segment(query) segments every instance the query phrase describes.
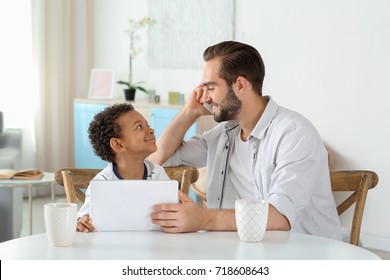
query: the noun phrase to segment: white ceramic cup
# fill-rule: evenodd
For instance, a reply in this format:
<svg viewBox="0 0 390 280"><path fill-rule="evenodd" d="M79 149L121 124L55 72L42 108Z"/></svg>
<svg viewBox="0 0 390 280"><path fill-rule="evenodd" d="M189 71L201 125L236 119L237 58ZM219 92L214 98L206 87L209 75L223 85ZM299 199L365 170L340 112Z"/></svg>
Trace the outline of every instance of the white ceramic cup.
<svg viewBox="0 0 390 280"><path fill-rule="evenodd" d="M44 206L44 216L46 232L48 237L49 243L52 246L60 247L64 246L68 246L72 245L76 231L77 223L77 204L71 203L45 203Z"/></svg>
<svg viewBox="0 0 390 280"><path fill-rule="evenodd" d="M240 199L235 201L235 210L236 224L239 237L242 241L249 242L259 242L263 239L266 229L267 222L268 218L268 210L269 206L268 202L263 200L251 199Z"/></svg>

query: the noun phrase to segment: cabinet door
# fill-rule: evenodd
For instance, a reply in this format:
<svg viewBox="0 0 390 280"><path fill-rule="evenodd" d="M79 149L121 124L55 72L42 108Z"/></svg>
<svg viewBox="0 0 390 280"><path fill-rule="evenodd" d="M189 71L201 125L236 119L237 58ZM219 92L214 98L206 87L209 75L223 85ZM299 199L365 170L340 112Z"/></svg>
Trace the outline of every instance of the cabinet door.
<svg viewBox="0 0 390 280"><path fill-rule="evenodd" d="M103 104L77 103L74 103L74 121L75 153L75 167L80 168L103 168L107 166L108 162L102 160L94 154L93 149L88 136L88 131L89 125L93 118L97 113L101 111L109 105Z"/></svg>
<svg viewBox="0 0 390 280"><path fill-rule="evenodd" d="M164 130L172 120L177 114L179 111L179 109L154 108L153 108L151 108L150 122L150 126L154 129L156 138L157 140ZM187 132L184 139L187 139L196 134L197 130L197 123L194 123Z"/></svg>
<svg viewBox="0 0 390 280"><path fill-rule="evenodd" d="M156 138L157 140L163 131L177 114L179 111L179 109L173 109L151 108L150 121L150 126L154 129ZM196 134L198 125L196 121L189 129L186 133L184 139L187 139ZM197 201L197 197L195 193L190 188L189 195L192 200Z"/></svg>

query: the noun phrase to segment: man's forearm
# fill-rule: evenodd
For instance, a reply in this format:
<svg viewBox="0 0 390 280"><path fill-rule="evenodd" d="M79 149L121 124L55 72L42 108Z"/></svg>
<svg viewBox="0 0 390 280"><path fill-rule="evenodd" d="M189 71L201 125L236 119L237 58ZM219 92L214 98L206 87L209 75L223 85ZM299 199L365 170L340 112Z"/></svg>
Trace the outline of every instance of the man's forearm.
<svg viewBox="0 0 390 280"><path fill-rule="evenodd" d="M202 225L202 229L204 230L215 231L233 231L237 230L236 226L235 215L235 210L233 209L222 209L224 210L216 209L207 209L205 215L204 221Z"/></svg>
<svg viewBox="0 0 390 280"><path fill-rule="evenodd" d="M189 114L186 110L181 110L163 132L157 142L157 151L150 156L150 160L156 163L161 165L165 163L167 159L175 153L182 143L186 132L197 119L197 116L193 114Z"/></svg>
<svg viewBox="0 0 390 280"><path fill-rule="evenodd" d="M269 208L267 226L267 230L276 230L289 231L291 228L290 224L287 218L278 211L273 205L269 204Z"/></svg>
<svg viewBox="0 0 390 280"><path fill-rule="evenodd" d="M216 209L206 209L205 214L204 221L202 225L202 230L217 231L233 231L237 230L236 224L235 213L235 209L222 209L224 210ZM286 217L282 215L270 204L269 206L269 210L267 226L267 230L279 230L286 231L290 230L290 225Z"/></svg>

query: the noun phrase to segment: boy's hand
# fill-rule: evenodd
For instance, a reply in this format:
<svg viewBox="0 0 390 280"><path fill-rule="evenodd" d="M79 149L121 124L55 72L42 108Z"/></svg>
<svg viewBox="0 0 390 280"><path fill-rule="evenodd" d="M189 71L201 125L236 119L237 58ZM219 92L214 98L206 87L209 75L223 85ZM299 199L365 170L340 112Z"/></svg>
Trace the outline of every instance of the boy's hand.
<svg viewBox="0 0 390 280"><path fill-rule="evenodd" d="M86 232L84 233L91 232L95 232L96 230L93 225L92 222L92 220L89 215L85 215L79 219L77 223L77 231L80 232Z"/></svg>

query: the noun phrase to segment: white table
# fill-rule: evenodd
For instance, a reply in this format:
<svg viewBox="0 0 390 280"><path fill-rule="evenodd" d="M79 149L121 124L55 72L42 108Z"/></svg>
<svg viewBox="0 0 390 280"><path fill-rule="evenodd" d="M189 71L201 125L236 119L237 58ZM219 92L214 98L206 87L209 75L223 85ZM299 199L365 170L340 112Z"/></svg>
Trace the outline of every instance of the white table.
<svg viewBox="0 0 390 280"><path fill-rule="evenodd" d="M170 234L158 231L144 232L114 232L76 233L75 243L69 247L49 247L46 234L28 236L0 243L0 259L36 259L40 260L51 259L89 259L96 260L100 259L129 260L199 260L203 259L210 260L231 260L235 259L248 260L252 259L283 260L293 259L306 260L315 259L319 260L358 259L369 260L380 259L377 255L365 249L346 243L315 236L287 232L273 231L267 231L261 243L247 243L240 241L237 232L203 232L179 234Z"/></svg>
<svg viewBox="0 0 390 280"><path fill-rule="evenodd" d="M32 201L32 188L36 186L50 186L51 190L51 198L53 203L55 199L54 194L54 173L52 173L44 172L44 176L41 179L37 180L17 180L13 179L7 180L0 180L0 187L12 187L10 188L19 187L28 187L29 201L29 218L30 222L29 226L29 230L30 236L32 233L33 222L32 219L33 214Z"/></svg>

